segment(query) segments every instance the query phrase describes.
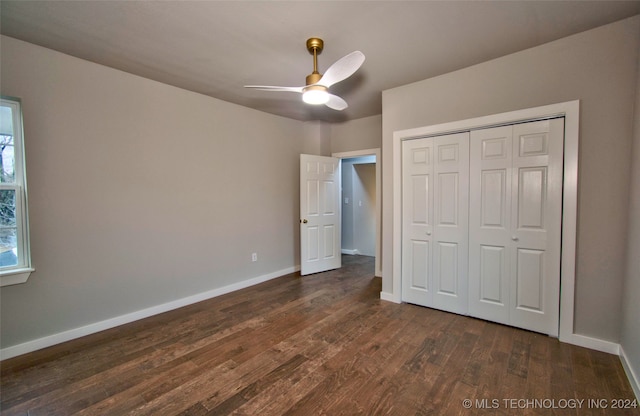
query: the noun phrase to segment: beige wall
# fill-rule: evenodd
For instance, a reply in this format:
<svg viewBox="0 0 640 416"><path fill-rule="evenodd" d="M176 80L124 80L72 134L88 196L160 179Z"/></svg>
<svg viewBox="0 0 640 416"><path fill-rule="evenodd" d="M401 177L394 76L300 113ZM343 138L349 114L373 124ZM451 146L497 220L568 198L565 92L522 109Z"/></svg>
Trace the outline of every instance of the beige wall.
<svg viewBox="0 0 640 416"><path fill-rule="evenodd" d="M635 124L633 137L631 177L629 215L629 228L627 254L627 266L623 289L621 338L620 343L625 356L629 364L635 373L636 387L640 386L640 303L638 299L640 292L640 57L638 63L638 77L635 106ZM636 391L636 395L640 395L640 391Z"/></svg>
<svg viewBox="0 0 640 416"><path fill-rule="evenodd" d="M376 115L368 117L330 125L331 145L331 153L337 153L359 150L381 148L382 146L382 115Z"/></svg>
<svg viewBox="0 0 640 416"><path fill-rule="evenodd" d="M304 123L259 112L121 72L10 38L2 37L1 62L1 94L20 97L23 103L33 264L36 270L26 284L1 288L2 348L12 346L285 269L299 265L298 242L299 156L303 148L322 151L322 142L306 141ZM258 252L259 262L251 263L251 252Z"/></svg>
<svg viewBox="0 0 640 416"><path fill-rule="evenodd" d="M326 156L331 156L331 148L330 125L324 122L314 120L312 121L303 122L303 135L301 138L304 144L301 153Z"/></svg>
<svg viewBox="0 0 640 416"><path fill-rule="evenodd" d="M392 135L394 131L471 118L578 99L580 104L579 189L577 266L575 312L575 333L615 342L620 340L621 303L628 220L628 193L630 178L630 154L633 123L633 106L636 92L638 52L640 48L640 15L632 18L441 76L383 92L383 236L392 236L393 204L393 170ZM383 245L383 291L392 293L392 264L393 246L390 238L385 237Z"/></svg>

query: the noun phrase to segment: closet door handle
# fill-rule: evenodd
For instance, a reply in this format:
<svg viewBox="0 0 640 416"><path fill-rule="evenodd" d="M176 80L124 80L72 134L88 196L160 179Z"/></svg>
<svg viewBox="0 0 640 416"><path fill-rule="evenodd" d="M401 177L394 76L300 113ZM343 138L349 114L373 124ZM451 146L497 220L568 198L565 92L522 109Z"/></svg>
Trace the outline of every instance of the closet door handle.
<svg viewBox="0 0 640 416"><path fill-rule="evenodd" d="M514 235L510 238L514 241L518 241L520 239L516 236Z"/></svg>
<svg viewBox="0 0 640 416"><path fill-rule="evenodd" d="M426 235L430 236L432 234L431 231L427 231L426 234Z"/></svg>

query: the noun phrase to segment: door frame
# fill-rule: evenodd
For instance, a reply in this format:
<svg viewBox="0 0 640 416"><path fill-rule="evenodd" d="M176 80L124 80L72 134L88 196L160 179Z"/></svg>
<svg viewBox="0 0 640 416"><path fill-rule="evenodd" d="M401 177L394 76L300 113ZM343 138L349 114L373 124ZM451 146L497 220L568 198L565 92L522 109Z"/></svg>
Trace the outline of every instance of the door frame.
<svg viewBox="0 0 640 416"><path fill-rule="evenodd" d="M381 252L382 243L381 234L382 189L381 166L381 148L372 148L370 149L366 149L353 151L332 153L332 157L343 159L348 159L366 156L375 156L376 160L375 166L376 192L375 210L376 212L376 228L375 232L376 236L375 247L375 277L382 277L382 267L381 263L382 259Z"/></svg>
<svg viewBox="0 0 640 416"><path fill-rule="evenodd" d="M613 344L574 333L574 319L577 215L578 181L579 110L580 100L571 101L469 119L422 127L397 131L393 133L393 243L392 283L393 293L382 293L382 299L401 303L401 294L402 186L401 146L403 141L421 137L425 137L498 126L555 117L565 117L565 125L563 184L562 243L560 279L561 290L560 299L559 340L565 342L615 354Z"/></svg>

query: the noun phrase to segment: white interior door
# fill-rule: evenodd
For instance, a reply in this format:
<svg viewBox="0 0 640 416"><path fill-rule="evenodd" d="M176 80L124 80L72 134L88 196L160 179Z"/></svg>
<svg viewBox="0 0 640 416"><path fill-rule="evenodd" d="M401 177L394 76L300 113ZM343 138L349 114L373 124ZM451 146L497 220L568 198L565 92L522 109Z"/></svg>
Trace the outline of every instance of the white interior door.
<svg viewBox="0 0 640 416"><path fill-rule="evenodd" d="M471 182L470 203L473 208L470 213L469 310L471 315L486 319L557 336L559 324L560 252L562 201L562 172L564 125L564 119L553 119L471 132Z"/></svg>
<svg viewBox="0 0 640 416"><path fill-rule="evenodd" d="M301 249L301 275L305 275L333 269L341 267L341 215L340 192L340 159L329 157L300 154L300 217Z"/></svg>
<svg viewBox="0 0 640 416"><path fill-rule="evenodd" d="M468 255L468 195L469 133L448 135L407 141L403 143L403 182L402 297L403 301L463 314L467 313L468 297L467 287Z"/></svg>

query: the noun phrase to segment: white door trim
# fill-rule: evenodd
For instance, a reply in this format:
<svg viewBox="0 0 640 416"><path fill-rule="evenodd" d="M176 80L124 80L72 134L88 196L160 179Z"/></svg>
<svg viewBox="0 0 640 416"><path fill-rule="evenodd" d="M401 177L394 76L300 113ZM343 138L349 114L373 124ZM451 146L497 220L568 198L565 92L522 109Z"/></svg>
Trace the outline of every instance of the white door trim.
<svg viewBox="0 0 640 416"><path fill-rule="evenodd" d="M382 299L401 303L402 191L402 141L414 138L439 135L475 129L559 116L565 116L564 169L563 188L562 241L560 316L560 330L559 337L561 341L584 346L583 337L574 333L575 270L576 256L577 196L578 183L579 100L520 110L464 120L398 131L393 132L393 224L392 283L393 293L384 293ZM588 348L607 349L608 343L602 341L603 345L594 345L594 342L589 342Z"/></svg>
<svg viewBox="0 0 640 416"><path fill-rule="evenodd" d="M374 273L376 277L382 277L382 269L381 262L382 258L381 253L381 248L382 244L381 237L381 224L382 190L381 186L382 182L381 171L381 148L373 148L371 149L366 149L353 151L332 153L332 157L343 159L353 158L365 156L370 156L374 155L376 159L375 175L376 179L376 199L375 203L376 217L376 223L375 262L375 271Z"/></svg>

